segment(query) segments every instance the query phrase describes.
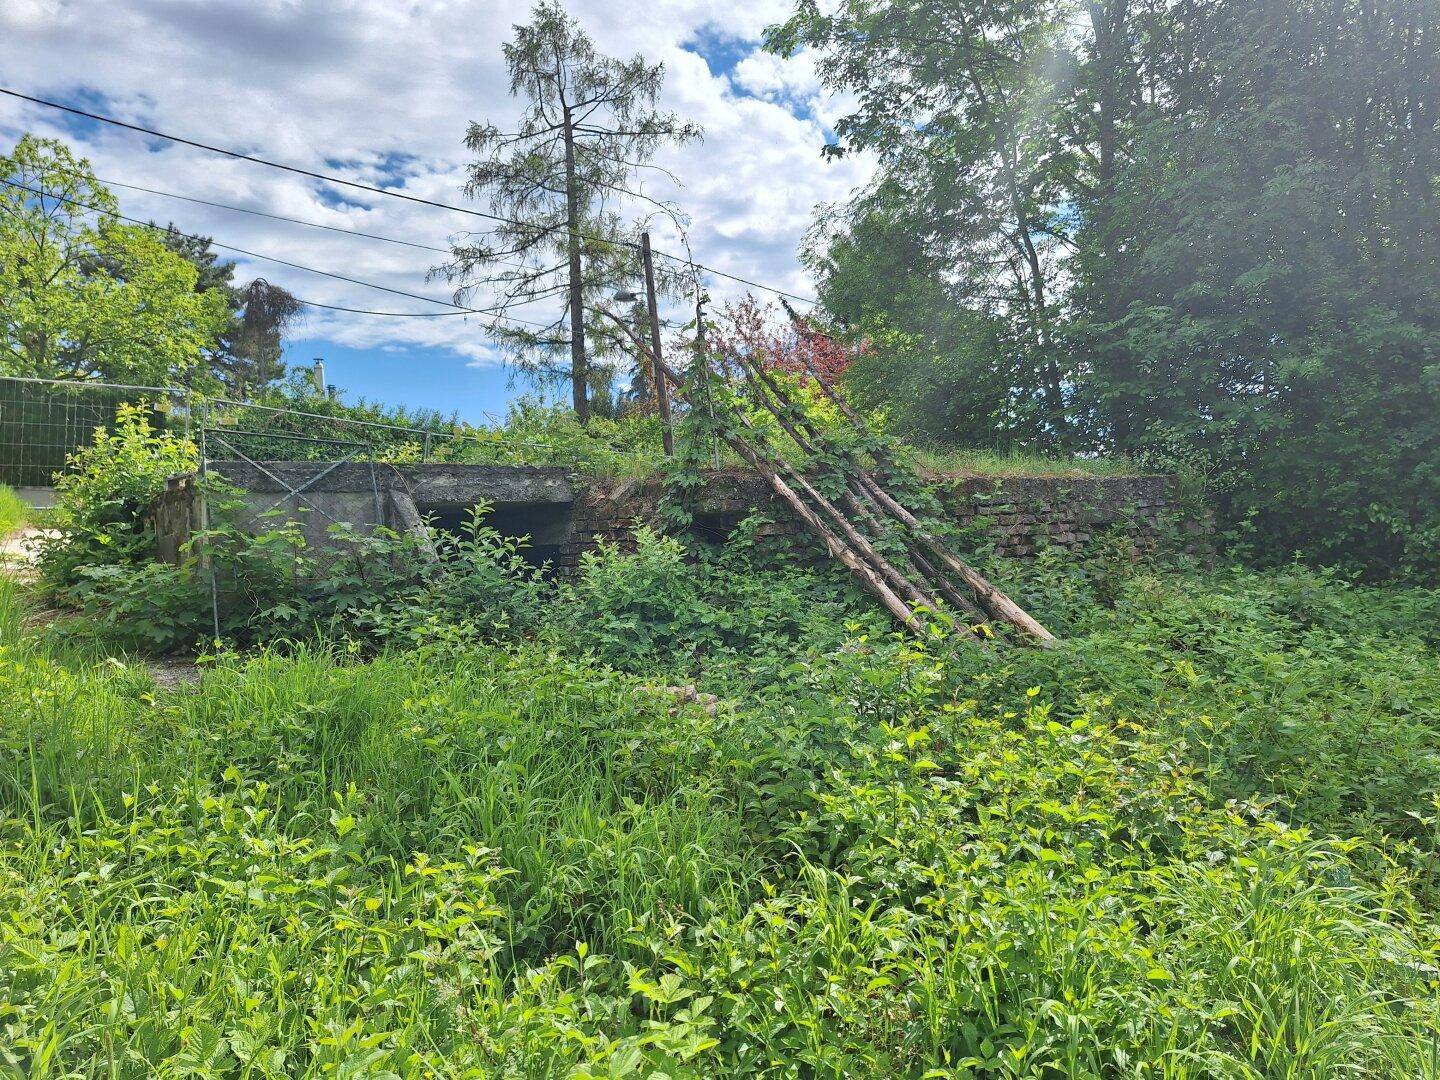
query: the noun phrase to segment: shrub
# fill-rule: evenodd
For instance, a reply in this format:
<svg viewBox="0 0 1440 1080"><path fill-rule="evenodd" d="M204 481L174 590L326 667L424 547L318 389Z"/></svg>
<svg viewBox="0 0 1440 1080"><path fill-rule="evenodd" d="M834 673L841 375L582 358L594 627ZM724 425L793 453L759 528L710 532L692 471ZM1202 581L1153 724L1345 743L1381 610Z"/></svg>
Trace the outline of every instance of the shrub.
<svg viewBox="0 0 1440 1080"><path fill-rule="evenodd" d="M154 428L146 404L119 404L114 430L97 429L92 444L79 449L69 458L67 470L56 479L56 506L49 519L58 536L42 544L40 562L42 577L51 588L62 588L78 580L80 567L98 565L138 565L153 559L155 534L146 513L171 476L194 471L198 463L198 448L185 436Z"/></svg>
<svg viewBox="0 0 1440 1080"><path fill-rule="evenodd" d="M1357 873L1366 845L1314 837L1252 808L1211 807L1204 781L1165 738L1100 700L1062 717L1040 684L975 701L964 655L884 634L849 641L752 700L722 703L710 716L639 680L539 647L428 646L360 660L339 650L304 647L222 660L197 689L165 695L123 663L64 663L8 633L0 647L0 847L0 1063L19 1074L115 1074L723 1076L1424 1076L1434 1072L1433 951L1416 943L1429 929L1393 879L1371 887Z"/></svg>
<svg viewBox="0 0 1440 1080"><path fill-rule="evenodd" d="M745 685L762 683L803 654L835 645L844 636L846 624L883 625L881 619L842 574L832 568L761 558L744 526L720 549L701 545L690 551L678 539L643 527L636 528L631 551L606 542L583 555L576 579L561 585L554 604L553 633L620 669L639 673L659 671L688 678L700 671L718 685L734 679Z"/></svg>

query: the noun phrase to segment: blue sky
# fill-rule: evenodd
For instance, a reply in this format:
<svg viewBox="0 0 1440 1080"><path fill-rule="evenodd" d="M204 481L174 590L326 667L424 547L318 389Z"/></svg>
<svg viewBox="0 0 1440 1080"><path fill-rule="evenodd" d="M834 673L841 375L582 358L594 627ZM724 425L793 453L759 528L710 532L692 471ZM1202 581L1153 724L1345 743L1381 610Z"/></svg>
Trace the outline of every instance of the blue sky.
<svg viewBox="0 0 1440 1080"><path fill-rule="evenodd" d="M447 0L446 5L398 5L389 0L319 3L284 0L4 0L0 5L0 85L196 139L448 203L463 202L465 126L472 120L514 121L499 45L530 7L510 0ZM638 21L628 0L574 0L568 6L607 54L627 56L641 50L667 67L662 105L703 126L705 141L661 155L681 186L652 173L645 194L674 201L690 216L689 237L698 258L710 266L804 294L814 293L795 251L817 205L845 197L870 174L866 161L822 162L820 155L840 106L824 92L807 57L784 61L758 50L763 28L787 15L789 0L657 0ZM63 137L91 160L100 177L445 248L478 220L346 189L143 137L0 97L0 144L8 145L26 131ZM323 356L329 380L349 396L451 412L479 424L534 387L504 368L477 319L390 319L311 308L288 345L286 359L301 365ZM253 251L425 296L449 298L449 287L426 276L444 256L117 189L122 211ZM423 303L256 259L237 257L239 280L262 276L315 303L404 312L434 310ZM716 303L739 297L742 287L716 278L706 283ZM678 250L678 237L655 226L656 247ZM524 313L551 319L559 307ZM483 289L470 302L484 306Z"/></svg>
<svg viewBox="0 0 1440 1080"><path fill-rule="evenodd" d="M503 416L510 402L522 394L556 401L556 390L536 384L514 368L499 365L467 366L465 359L448 348L406 347L402 350L387 348L353 348L322 339L298 339L286 343L285 360L294 366L309 367L317 358L324 359L326 382L338 388L343 398L352 402L361 398L447 414L454 413L473 424L486 425Z"/></svg>

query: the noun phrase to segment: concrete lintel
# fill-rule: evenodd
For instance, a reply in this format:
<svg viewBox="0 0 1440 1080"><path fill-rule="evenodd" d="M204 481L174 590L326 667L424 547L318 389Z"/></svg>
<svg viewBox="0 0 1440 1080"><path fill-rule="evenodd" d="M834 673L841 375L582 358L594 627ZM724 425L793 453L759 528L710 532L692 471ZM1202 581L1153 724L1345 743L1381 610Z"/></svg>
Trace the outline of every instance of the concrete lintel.
<svg viewBox="0 0 1440 1080"><path fill-rule="evenodd" d="M418 507L472 505L481 501L493 503L570 503L576 498L570 470L560 467L421 463L392 465L387 463L346 462L306 488L306 492L371 492L372 480L382 491L396 486L407 490ZM266 461L262 463L273 478L246 462L224 460L211 462L209 468L248 492L284 494L283 483L295 488L307 483L334 463L325 461Z"/></svg>

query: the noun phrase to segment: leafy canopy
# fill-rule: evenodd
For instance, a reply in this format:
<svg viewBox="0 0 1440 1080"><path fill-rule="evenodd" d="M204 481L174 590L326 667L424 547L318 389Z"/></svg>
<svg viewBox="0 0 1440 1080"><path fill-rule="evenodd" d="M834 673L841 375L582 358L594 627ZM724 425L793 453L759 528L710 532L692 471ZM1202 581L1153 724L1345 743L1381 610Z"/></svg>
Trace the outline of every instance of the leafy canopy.
<svg viewBox="0 0 1440 1080"><path fill-rule="evenodd" d="M7 374L48 378L97 378L154 385L190 380L202 373L202 355L215 345L227 322L226 298L219 290L196 291L197 271L189 261L171 251L152 230L117 223L115 198L94 177L87 160L77 159L62 142L26 136L0 161L0 278L0 370Z"/></svg>
<svg viewBox="0 0 1440 1080"><path fill-rule="evenodd" d="M875 182L849 203L822 212L806 249L829 314L875 346L851 374L851 389L916 441L956 445L1066 443L1079 450L1126 451L1184 463L1211 477L1225 523L1248 530L1262 556L1282 560L1298 549L1377 572L1440 567L1440 177L1439 8L1425 0L1223 0L1201 5L1163 0L988 0L960 5L925 0L800 0L790 20L770 32L769 47L788 56L809 49L826 84L851 100L830 152L870 151L880 160Z"/></svg>

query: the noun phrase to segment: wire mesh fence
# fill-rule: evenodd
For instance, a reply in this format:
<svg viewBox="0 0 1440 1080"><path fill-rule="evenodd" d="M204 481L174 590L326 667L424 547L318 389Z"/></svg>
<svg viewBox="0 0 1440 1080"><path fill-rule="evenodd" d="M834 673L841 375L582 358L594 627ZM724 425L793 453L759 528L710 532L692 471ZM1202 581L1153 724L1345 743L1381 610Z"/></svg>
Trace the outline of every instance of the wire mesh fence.
<svg viewBox="0 0 1440 1080"><path fill-rule="evenodd" d="M113 428L121 405L148 405L152 425L163 430L189 430L190 414L187 391L175 388L147 387L84 381L66 381L0 376L0 482L14 488L51 486L56 473L63 471L70 457L81 448L92 444L97 430Z"/></svg>
<svg viewBox="0 0 1440 1080"><path fill-rule="evenodd" d="M520 438L504 430L471 428L449 422L423 428L346 415L346 407L321 399L312 408L204 397L182 388L0 376L0 483L16 488L49 487L78 451L94 443L97 431L115 428L122 405L145 406L152 428L193 437L207 463L220 460L409 463L450 462L460 464L554 464L567 457L567 448Z"/></svg>

